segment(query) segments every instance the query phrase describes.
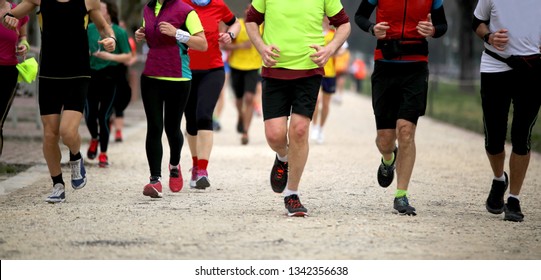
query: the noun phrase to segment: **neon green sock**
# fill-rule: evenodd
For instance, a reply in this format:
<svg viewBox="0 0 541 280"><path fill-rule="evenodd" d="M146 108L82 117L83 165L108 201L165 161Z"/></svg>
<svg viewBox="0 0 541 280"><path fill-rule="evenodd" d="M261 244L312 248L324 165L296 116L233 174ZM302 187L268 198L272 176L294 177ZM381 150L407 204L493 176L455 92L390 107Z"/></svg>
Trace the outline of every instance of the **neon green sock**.
<svg viewBox="0 0 541 280"><path fill-rule="evenodd" d="M385 160L382 156L382 161L386 166L390 166L393 162L395 158L395 153L392 153L392 156L390 160Z"/></svg>
<svg viewBox="0 0 541 280"><path fill-rule="evenodd" d="M402 197L407 196L407 190L405 190L397 189L396 192L395 197L398 198Z"/></svg>

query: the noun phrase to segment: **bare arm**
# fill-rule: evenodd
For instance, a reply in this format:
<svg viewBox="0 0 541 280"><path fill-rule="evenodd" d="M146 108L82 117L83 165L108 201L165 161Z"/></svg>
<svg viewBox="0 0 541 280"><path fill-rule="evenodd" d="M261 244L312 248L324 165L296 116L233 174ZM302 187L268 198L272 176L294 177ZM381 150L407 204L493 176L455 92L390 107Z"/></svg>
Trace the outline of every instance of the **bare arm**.
<svg viewBox="0 0 541 280"><path fill-rule="evenodd" d="M490 33L490 31L488 27L485 23L480 23L475 31L478 37L479 37L484 40L484 37L487 36L487 43L491 45L498 50L503 51L505 48L509 39L508 40L507 29L501 29L497 31L494 33Z"/></svg>
<svg viewBox="0 0 541 280"><path fill-rule="evenodd" d="M275 58L279 57L280 49L273 45L266 46L264 42L259 31L259 26L254 22L246 22L246 30L251 41L258 51L262 59L263 63L266 67L270 67L274 66L277 62Z"/></svg>
<svg viewBox="0 0 541 280"><path fill-rule="evenodd" d="M167 22L159 22L159 29L161 33L172 37L176 37L177 32L182 32L183 36L187 41L182 40L182 42L192 49L200 51L207 51L207 43L206 38L203 31L191 35L187 32L182 30L177 30L174 26ZM142 38L144 37L144 34L136 34L136 38L138 36ZM141 33L143 31L137 30Z"/></svg>
<svg viewBox="0 0 541 280"><path fill-rule="evenodd" d="M5 27L12 30L16 30L18 23L18 19L19 19L27 15L38 6L40 5L40 0L24 0L8 13L5 13L0 15L2 23Z"/></svg>
<svg viewBox="0 0 541 280"><path fill-rule="evenodd" d="M327 63L328 59L336 53L338 49L342 46L349 36L351 30L351 26L349 22L340 25L336 30L334 37L326 46L312 45L311 47L315 49L317 52L311 55L312 61L320 67L322 67Z"/></svg>
<svg viewBox="0 0 541 280"><path fill-rule="evenodd" d="M103 45L106 51L111 52L115 50L116 44L116 39L113 31L110 25L106 22L101 13L100 9L101 9L99 0L85 0L86 6L90 17L92 21L96 26L99 32L102 39L98 43Z"/></svg>

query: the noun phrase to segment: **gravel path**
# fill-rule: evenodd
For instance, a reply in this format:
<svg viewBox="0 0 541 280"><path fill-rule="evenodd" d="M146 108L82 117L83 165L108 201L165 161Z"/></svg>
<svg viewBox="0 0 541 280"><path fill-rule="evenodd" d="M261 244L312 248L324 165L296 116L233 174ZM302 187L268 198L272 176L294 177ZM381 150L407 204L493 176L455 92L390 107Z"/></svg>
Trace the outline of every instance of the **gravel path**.
<svg viewBox="0 0 541 280"><path fill-rule="evenodd" d="M392 213L392 203L396 181L387 190L377 186L376 171L380 158L374 143L375 129L370 102L367 97L347 93L341 106L333 105L326 130L326 142L322 145L311 144L309 158L301 184L301 197L310 214L307 218L286 218L282 197L270 191L268 175L275 156L264 139L262 118L254 118L249 146L240 146L240 135L235 132L236 117L231 98L227 99L222 124L223 130L215 134L214 145L209 166L211 188L205 191L192 190L186 187L179 193L170 193L165 176L163 199L151 199L142 195L142 189L148 178L148 167L144 151L145 125L140 103L133 103L128 113L128 125L123 143L111 143L109 150L111 165L108 169L97 168L97 161L86 161L89 182L83 190L67 189L65 203L53 205L44 202L51 185L38 142L24 143L7 142L2 160L13 162L30 162L34 167L16 176L0 182L0 259L218 259L356 259L541 259L541 155L533 154L521 197L525 221L521 223L504 222L501 215L490 215L483 206L493 178L484 152L483 136L422 117L417 132L417 160L410 188L410 201L417 209L417 217L401 216ZM186 183L191 162L189 150L185 142L181 164ZM69 169L64 169L65 179L69 181ZM165 175L167 159L166 155L162 166ZM83 125L81 131L85 137L87 128ZM81 150L87 151L86 141ZM163 155L169 154L166 146Z"/></svg>

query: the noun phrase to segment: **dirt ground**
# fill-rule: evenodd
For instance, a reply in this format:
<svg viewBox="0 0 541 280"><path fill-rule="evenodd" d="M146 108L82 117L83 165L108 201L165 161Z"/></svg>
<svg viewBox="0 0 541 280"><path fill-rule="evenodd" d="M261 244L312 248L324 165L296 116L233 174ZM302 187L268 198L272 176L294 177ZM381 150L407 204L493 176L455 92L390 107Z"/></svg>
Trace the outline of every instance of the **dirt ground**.
<svg viewBox="0 0 541 280"><path fill-rule="evenodd" d="M110 169L97 168L97 161L87 161L88 185L81 190L66 189L67 202L55 205L43 201L51 191L51 184L38 142L11 140L6 143L2 162L31 162L34 167L18 175L0 182L0 260L137 260L330 260L482 260L537 260L541 258L541 156L533 153L521 196L525 221L521 223L503 222L503 215L489 214L485 209L484 202L490 188L492 177L484 151L483 136L423 117L419 122L416 139L417 159L409 191L410 201L419 214L414 217L395 215L391 209L397 180L387 190L378 186L375 174L381 157L374 144L375 130L370 101L367 97L347 93L341 106L333 104L325 133L325 144L311 144L309 158L301 184L301 199L311 215L306 218L287 218L282 197L272 192L269 185L269 173L274 157L264 138L262 118L254 118L248 146L240 146L240 135L235 131L236 117L231 96L227 100L222 122L222 131L216 133L209 168L211 187L205 191L192 190L188 187L177 193L171 193L167 186L166 165L169 151L164 136L164 198L151 199L141 194L149 175L144 146L146 129L140 103L136 103L129 109L124 143L111 143L109 149ZM182 169L186 185L191 161L187 141L182 152ZM88 141L86 137L81 151L86 152ZM65 167L65 180L69 180L69 170ZM87 135L84 124L80 133Z"/></svg>

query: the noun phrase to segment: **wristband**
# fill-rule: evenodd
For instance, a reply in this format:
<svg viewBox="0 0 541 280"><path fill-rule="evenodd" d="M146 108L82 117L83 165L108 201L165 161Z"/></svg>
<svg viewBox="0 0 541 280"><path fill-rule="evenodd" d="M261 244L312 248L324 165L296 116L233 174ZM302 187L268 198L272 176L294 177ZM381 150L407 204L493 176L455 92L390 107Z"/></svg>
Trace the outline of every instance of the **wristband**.
<svg viewBox="0 0 541 280"><path fill-rule="evenodd" d="M115 42L115 46L117 44L117 40L114 36L110 36L106 38L110 38L114 40Z"/></svg>
<svg viewBox="0 0 541 280"><path fill-rule="evenodd" d="M369 29L369 33L374 36L375 36L374 26L376 25L373 24L371 25L370 25Z"/></svg>
<svg viewBox="0 0 541 280"><path fill-rule="evenodd" d="M189 40L191 36L190 33L187 32L180 29L178 29L176 30L175 39L180 43L187 43Z"/></svg>
<svg viewBox="0 0 541 280"><path fill-rule="evenodd" d="M232 32L227 32L230 37L232 41L235 40L236 37L234 33Z"/></svg>
<svg viewBox="0 0 541 280"><path fill-rule="evenodd" d="M491 32L487 32L489 33L486 33L483 37L484 42L490 45L491 45L489 42L489 38L492 33Z"/></svg>

